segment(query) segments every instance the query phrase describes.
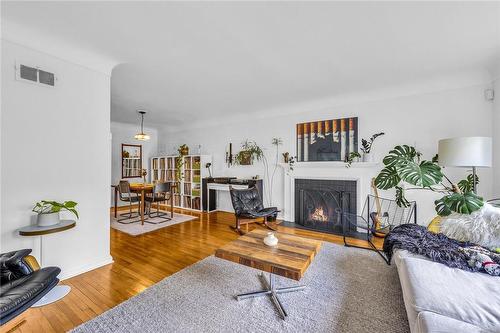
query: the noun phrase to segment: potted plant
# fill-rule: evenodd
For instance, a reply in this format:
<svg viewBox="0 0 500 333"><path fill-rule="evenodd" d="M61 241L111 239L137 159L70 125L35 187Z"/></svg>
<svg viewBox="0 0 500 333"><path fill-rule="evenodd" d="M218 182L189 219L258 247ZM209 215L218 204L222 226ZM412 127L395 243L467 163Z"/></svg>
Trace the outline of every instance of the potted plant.
<svg viewBox="0 0 500 333"><path fill-rule="evenodd" d="M350 152L346 161L345 160L346 166L345 164L346 168L350 168L353 162L359 162L359 158L361 158L361 155L357 152Z"/></svg>
<svg viewBox="0 0 500 333"><path fill-rule="evenodd" d="M431 161L427 160L421 160L422 154L413 147L406 145L394 147L383 160L385 167L378 175L375 180L375 184L377 188L385 190L394 188L396 192L396 203L401 207L408 207L409 203L405 196L405 191L412 190L427 190L443 194L444 196L434 202L436 211L441 216L446 216L454 212L461 214L469 214L480 209L484 205L483 198L477 195L473 192L474 184L478 184L479 180L477 176L469 175L464 179L455 184L442 172L442 168L438 164L438 156L436 155ZM446 180L447 185L443 184L443 180ZM404 186L408 184L412 186Z"/></svg>
<svg viewBox="0 0 500 333"><path fill-rule="evenodd" d="M256 160L260 161L263 157L263 152L261 148L253 141L246 140L246 141L242 143L241 147L241 151L236 154L235 159L236 164L241 165L249 165L253 164L253 161Z"/></svg>
<svg viewBox="0 0 500 333"><path fill-rule="evenodd" d="M54 201L43 200L36 203L32 210L38 214L37 219L37 226L49 226L57 224L60 222L60 217L59 213L62 211L68 211L74 214L78 220L78 213L75 208L77 205L77 203L73 201L65 201L62 203Z"/></svg>
<svg viewBox="0 0 500 333"><path fill-rule="evenodd" d="M362 146L360 150L363 152L363 162L372 162L373 158L371 154L371 150L373 146L374 141L379 137L385 135L385 133L384 132L380 132L373 135L372 135L370 139L366 140L367 139L362 139L361 146Z"/></svg>
<svg viewBox="0 0 500 333"><path fill-rule="evenodd" d="M189 155L189 147L185 144L181 145L178 149L178 152L180 156L184 156Z"/></svg>

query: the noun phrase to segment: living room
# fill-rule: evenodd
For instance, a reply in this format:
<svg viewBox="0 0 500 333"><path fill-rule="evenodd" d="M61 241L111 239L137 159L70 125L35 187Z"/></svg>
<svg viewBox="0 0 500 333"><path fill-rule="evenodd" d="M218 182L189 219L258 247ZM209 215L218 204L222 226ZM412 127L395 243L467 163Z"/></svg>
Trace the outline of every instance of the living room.
<svg viewBox="0 0 500 333"><path fill-rule="evenodd" d="M500 183L500 103L496 95L500 89L500 2L18 2L2 1L1 205L2 311L0 332L63 331L87 332L148 331L195 331L464 332L500 332L500 253Z"/></svg>

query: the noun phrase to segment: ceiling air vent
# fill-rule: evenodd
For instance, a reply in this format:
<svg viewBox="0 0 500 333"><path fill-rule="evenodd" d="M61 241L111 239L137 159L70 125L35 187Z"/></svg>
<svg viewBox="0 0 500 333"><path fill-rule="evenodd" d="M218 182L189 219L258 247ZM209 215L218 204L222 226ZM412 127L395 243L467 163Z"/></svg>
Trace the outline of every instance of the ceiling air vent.
<svg viewBox="0 0 500 333"><path fill-rule="evenodd" d="M37 67L28 66L21 64L16 67L16 75L17 79L22 81L48 86L54 87L56 79L55 74L41 69Z"/></svg>

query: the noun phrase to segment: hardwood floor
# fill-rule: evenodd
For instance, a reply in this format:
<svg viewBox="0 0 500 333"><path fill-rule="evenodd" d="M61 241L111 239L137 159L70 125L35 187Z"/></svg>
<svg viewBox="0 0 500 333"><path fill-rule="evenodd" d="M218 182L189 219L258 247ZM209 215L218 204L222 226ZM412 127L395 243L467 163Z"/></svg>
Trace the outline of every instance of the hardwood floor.
<svg viewBox="0 0 500 333"><path fill-rule="evenodd" d="M182 213L197 216L197 219L163 228L150 233L134 237L118 231L111 229L111 253L114 263L63 281L63 284L69 285L72 289L69 295L57 302L43 307L30 309L0 328L0 332L62 332L67 331L91 319L144 290L153 284L214 253L216 249L239 237L229 226L234 224L234 214L217 212L209 214L178 210ZM342 243L342 237L334 235L278 226L278 230L289 233L336 243ZM366 246L366 241L352 240L353 244ZM242 229L249 230L261 227L254 224ZM374 239L377 246L381 246L382 239Z"/></svg>

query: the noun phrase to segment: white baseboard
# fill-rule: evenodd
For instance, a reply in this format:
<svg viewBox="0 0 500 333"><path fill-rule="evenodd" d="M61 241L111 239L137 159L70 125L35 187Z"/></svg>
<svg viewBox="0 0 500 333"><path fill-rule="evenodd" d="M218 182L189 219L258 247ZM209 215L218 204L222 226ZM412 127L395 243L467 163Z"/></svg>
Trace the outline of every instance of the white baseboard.
<svg viewBox="0 0 500 333"><path fill-rule="evenodd" d="M59 276L59 278L61 281L87 272L101 267L110 264L114 262L112 257L110 255L109 257L99 260L95 262L72 269L63 271L62 272Z"/></svg>

